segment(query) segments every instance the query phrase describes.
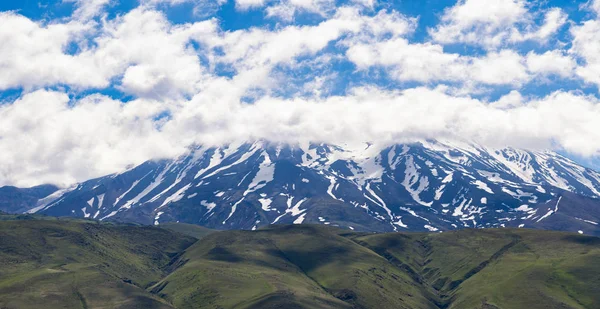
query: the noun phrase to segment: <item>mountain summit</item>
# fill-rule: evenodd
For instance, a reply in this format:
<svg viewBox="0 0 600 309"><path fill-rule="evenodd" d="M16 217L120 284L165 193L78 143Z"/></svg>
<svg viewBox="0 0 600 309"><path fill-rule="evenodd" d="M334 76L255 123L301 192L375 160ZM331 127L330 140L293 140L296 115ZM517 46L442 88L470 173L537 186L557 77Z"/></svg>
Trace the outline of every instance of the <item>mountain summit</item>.
<svg viewBox="0 0 600 309"><path fill-rule="evenodd" d="M149 161L124 172L90 180L56 192L40 201L28 212L59 216L69 216L154 224L173 221L196 224L217 229L254 229L271 224L316 223L366 231L442 231L463 228L511 227L548 228L600 235L600 173L582 166L554 152L546 151L529 151L512 148L491 148L468 143L434 141L378 147L369 144L336 146L324 144L286 145L258 141L251 143L232 144L222 147L195 147L188 154L172 160Z"/></svg>

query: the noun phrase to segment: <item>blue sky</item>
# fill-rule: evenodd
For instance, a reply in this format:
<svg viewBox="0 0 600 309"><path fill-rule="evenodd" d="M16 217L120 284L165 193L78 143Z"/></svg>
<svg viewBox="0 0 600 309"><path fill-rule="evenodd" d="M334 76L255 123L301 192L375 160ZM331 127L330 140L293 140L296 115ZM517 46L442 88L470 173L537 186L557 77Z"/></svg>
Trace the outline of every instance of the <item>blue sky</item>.
<svg viewBox="0 0 600 309"><path fill-rule="evenodd" d="M534 150L554 149L592 167L600 167L600 102L600 0L584 1L498 0L418 1L350 0L28 0L0 2L0 149L11 149L0 155L0 184L69 183L117 171L148 159L176 156L193 144L220 144L232 141L261 138L281 142L318 141L336 143L367 141L382 145L431 138L467 140L491 147L516 147Z"/></svg>
<svg viewBox="0 0 600 309"><path fill-rule="evenodd" d="M151 8L161 12L173 25L197 22L215 18L221 31L233 31L253 28L278 29L289 25L304 26L314 26L328 19L328 16L309 10L298 10L291 22L268 16L264 9L267 5L241 9L235 0L225 1L220 5L215 1L193 0L160 0L147 2L158 2ZM407 37L411 43L422 43L431 41L430 29L435 28L440 21L445 11L457 5L457 1L449 0L404 1L384 0L375 2L364 14L374 14L381 11L390 12L399 12L407 17L418 18L415 29ZM81 4L75 0L26 0L22 1L1 1L0 11L11 11L40 23L49 23L68 20ZM411 81L399 81L383 76L367 75L362 71L357 74L355 66L346 60L330 63L336 72L343 72L332 94L343 94L350 85L365 82L387 88L399 89L413 87ZM586 2L571 0L525 1L528 9L537 14L530 21L541 23L543 16L540 12L557 7L567 14L570 23L578 23L594 17L593 11L582 9ZM559 90L569 91L574 90L593 95L597 93L597 85L571 80L557 79L534 81L519 89L523 95L540 96ZM139 0L99 0L106 3L102 8L102 18L112 19L125 14L145 3ZM486 55L487 51L484 47L465 44L446 44L443 51L468 56ZM521 53L533 51L540 53L555 49L555 45L536 42L524 42L510 48ZM496 100L513 89L509 86L500 86L483 93L474 96L488 100ZM569 27L564 26L557 30L551 40L565 45L563 49L569 48ZM93 90L127 101L133 97L111 87ZM2 98L13 98L20 91L17 86L10 89L2 89ZM336 7L352 5L355 1L299 1L304 3L332 2ZM72 94L76 97L89 94L88 90ZM226 75L232 73L224 65L221 74ZM78 51L74 43L71 52ZM265 1L274 5L278 1ZM330 50L336 49L331 45Z"/></svg>

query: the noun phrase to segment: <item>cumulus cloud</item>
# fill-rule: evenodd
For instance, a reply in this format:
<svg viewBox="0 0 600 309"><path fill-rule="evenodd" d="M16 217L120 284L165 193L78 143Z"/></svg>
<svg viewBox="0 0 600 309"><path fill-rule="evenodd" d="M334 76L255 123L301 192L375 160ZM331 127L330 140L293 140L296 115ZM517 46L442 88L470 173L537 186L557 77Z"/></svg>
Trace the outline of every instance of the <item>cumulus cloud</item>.
<svg viewBox="0 0 600 309"><path fill-rule="evenodd" d="M266 11L268 17L277 17L287 21L292 21L295 15L299 13L305 12L317 14L325 17L335 10L336 4L336 0L283 0L267 8Z"/></svg>
<svg viewBox="0 0 600 309"><path fill-rule="evenodd" d="M373 9L378 2L377 0L351 0L352 3L357 4L363 6L367 8Z"/></svg>
<svg viewBox="0 0 600 309"><path fill-rule="evenodd" d="M91 18L95 17L102 12L103 12L103 8L111 2L111 0L62 0L65 2L72 2L76 4L77 8L74 12L73 17L80 20L88 20Z"/></svg>
<svg viewBox="0 0 600 309"><path fill-rule="evenodd" d="M500 146L508 144L517 146L539 148L549 147L553 140L569 150L588 155L596 153L600 146L600 124L596 121L600 115L600 105L597 99L573 93L557 92L540 99L525 101L517 94L511 94L511 103L507 104L508 97L492 103L466 97L456 97L448 93L443 86L433 89L421 87L402 91L389 91L373 88L357 88L345 97L330 97L322 99L284 99L265 97L250 105L233 105L228 109L213 113L210 118L197 119L183 127L197 126L189 132L204 132L197 136L199 142L209 142L217 135L216 141L229 140L237 138L247 139L262 138L283 142L306 141L318 141L338 143L368 141L393 142L426 138L459 138L478 141L484 144ZM207 114L202 104L195 104L193 109L189 108L174 116L173 122L164 129L178 131L179 117L188 118L190 114L202 115ZM209 129L214 127L220 128L214 132Z"/></svg>
<svg viewBox="0 0 600 309"><path fill-rule="evenodd" d="M589 0L587 4L589 9L593 11L597 14L600 15L600 0Z"/></svg>
<svg viewBox="0 0 600 309"><path fill-rule="evenodd" d="M149 7L154 7L162 5L177 6L183 4L193 4L193 13L198 17L205 17L215 13L221 6L225 4L229 0L139 0L141 5ZM96 0L101 1L103 0Z"/></svg>
<svg viewBox="0 0 600 309"><path fill-rule="evenodd" d="M528 53L526 59L527 66L530 72L534 74L544 74L549 75L554 74L564 78L568 78L573 76L575 68L577 67L576 61L571 57L558 50L551 50L541 54L537 54L533 52Z"/></svg>
<svg viewBox="0 0 600 309"><path fill-rule="evenodd" d="M600 89L600 20L589 20L580 25L571 28L571 33L573 36L572 46L570 52L581 59L585 64L577 68L577 75L587 82L597 85Z"/></svg>
<svg viewBox="0 0 600 309"><path fill-rule="evenodd" d="M264 0L235 0L236 6L238 9L245 10L252 8L255 8L264 6L266 1Z"/></svg>
<svg viewBox="0 0 600 309"><path fill-rule="evenodd" d="M154 116L164 110L164 104L150 101L137 100L126 104L101 96L93 95L72 103L65 93L41 90L25 95L14 103L0 107L0 144L3 149L12 149L0 152L0 183L13 183L19 185L30 185L42 183L54 183L65 185L95 175L101 175L122 169L128 165L142 162L147 159L149 154L156 156L172 156L179 150L166 135L160 134L153 121Z"/></svg>
<svg viewBox="0 0 600 309"><path fill-rule="evenodd" d="M543 23L535 26L534 19L534 14L527 9L528 2L524 0L461 0L456 5L446 9L439 25L429 30L430 34L435 41L443 44L464 43L481 46L489 49L493 49L509 43L516 43L531 40L544 42L567 22L567 15L559 8L553 8L546 12Z"/></svg>
<svg viewBox="0 0 600 309"><path fill-rule="evenodd" d="M104 87L108 85L108 79L97 73L94 63L84 57L75 56L66 53L67 47L78 39L82 39L88 33L93 30L90 26L74 21L67 23L57 23L43 24L34 22L23 16L10 12L0 12L1 27L0 28L0 73L0 90L22 87L27 89L63 83L78 87ZM74 71L73 68L80 68Z"/></svg>
<svg viewBox="0 0 600 309"><path fill-rule="evenodd" d="M340 7L330 0L235 0L240 15L249 10L263 10L266 18L280 5L293 7L289 15L271 15L291 22L234 30L223 30L218 19L210 18L184 24L173 24L160 7L189 3L199 6L209 2L197 0L146 0L138 7L110 19L104 13L111 1L78 1L72 18L38 22L13 12L0 12L0 59L0 90L22 89L17 98L0 98L0 149L9 150L0 152L0 184L32 185L48 182L64 185L118 171L148 159L171 157L182 153L192 144L217 145L233 141L260 139L292 143L309 141L339 143L371 141L384 144L430 138L456 138L476 141L491 146L509 145L530 148L556 147L585 156L600 154L600 103L597 96L562 88L562 80L600 85L600 24L594 19L570 26L571 45L537 45L537 49L514 45L530 40L551 41L568 18L560 8L531 13L527 2L515 0L461 1L444 11L439 25L430 30L431 38L415 39L419 16L408 16L392 9L377 10L376 0L353 0ZM299 11L320 14L319 23L299 24L292 22ZM554 78L560 86L551 91L531 91L532 84L551 83ZM132 99L128 103L98 93L108 88ZM463 51L474 44L486 47L477 53ZM531 21L536 13L541 21L538 25ZM462 49L448 47L449 43L461 45ZM490 93L501 94L490 100Z"/></svg>
<svg viewBox="0 0 600 309"><path fill-rule="evenodd" d="M182 153L190 143L214 145L240 140L264 139L283 142L318 141L334 143L373 141L384 144L430 138L459 138L475 141L492 146L512 145L530 148L546 148L554 141L568 150L584 155L596 154L600 146L600 103L597 99L572 93L557 92L543 98L524 102L518 93L491 103L467 97L456 97L439 88L417 88L401 91L389 91L373 88L359 88L342 97L284 99L273 97L264 97L250 105L231 102L216 106L209 101L217 97L198 97L182 104L166 104L153 101L139 100L125 104L96 95L77 101L72 108L65 93L39 91L25 96L13 104L0 108L0 116L3 120L0 126L0 148L12 150L1 153L0 182L27 185L48 181L65 184L94 175L106 174L152 157L167 157ZM172 118L160 127L156 127L153 118L166 109L170 111Z"/></svg>
<svg viewBox="0 0 600 309"><path fill-rule="evenodd" d="M5 27L0 28L0 40L4 41L0 48L0 90L21 87L28 89L34 89L46 86L65 85L80 89L106 88L114 78L120 78L118 85L124 92L143 97L148 96L157 97L167 95L192 94L198 89L203 73L198 63L197 53L188 43L198 37L216 30L216 25L212 20L179 26L171 25L160 12L136 9L123 16L103 24L101 29L97 29L95 23L80 23L76 21L65 23L40 24L13 13L0 13L0 19ZM68 52L71 47L79 49L77 53ZM94 34L94 39L88 38L89 34Z"/></svg>
<svg viewBox="0 0 600 309"><path fill-rule="evenodd" d="M548 51L543 54L538 54L531 52L524 56L510 50L502 50L498 52L491 52L483 57L464 56L456 53L446 53L441 45L429 43L420 44L412 44L404 38L400 38L371 44L357 44L350 47L347 51L348 59L357 65L361 69L367 69L372 66L381 66L387 68L392 77L400 81L414 81L427 83L443 81L462 83L493 85L521 85L541 76L558 75L562 77L571 77L576 66L575 60L559 51L555 50Z"/></svg>
<svg viewBox="0 0 600 309"><path fill-rule="evenodd" d="M265 8L265 13L268 18L276 18L288 22L292 22L296 15L303 13L317 14L324 18L333 15L335 12L337 0L235 0L236 8L239 10L244 11L252 9Z"/></svg>

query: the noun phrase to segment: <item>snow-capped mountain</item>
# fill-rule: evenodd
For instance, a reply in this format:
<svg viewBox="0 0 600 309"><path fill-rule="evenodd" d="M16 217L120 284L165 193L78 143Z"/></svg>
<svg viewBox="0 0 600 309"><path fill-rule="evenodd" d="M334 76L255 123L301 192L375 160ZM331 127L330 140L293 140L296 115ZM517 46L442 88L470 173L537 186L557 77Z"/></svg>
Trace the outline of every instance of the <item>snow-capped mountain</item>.
<svg viewBox="0 0 600 309"><path fill-rule="evenodd" d="M583 167L556 153L548 151L528 151L510 148L494 149L467 143L426 141L420 143L380 147L370 144L335 146L323 144L285 145L260 141L215 148L195 147L189 154L173 160L149 161L125 172L83 182L71 188L58 191L40 201L29 212L60 216L72 216L153 224L175 221L197 224L216 229L253 229L273 223L320 223L367 231L439 231L467 227L532 227L562 229L594 234L600 233L597 225L600 217L600 173Z"/></svg>

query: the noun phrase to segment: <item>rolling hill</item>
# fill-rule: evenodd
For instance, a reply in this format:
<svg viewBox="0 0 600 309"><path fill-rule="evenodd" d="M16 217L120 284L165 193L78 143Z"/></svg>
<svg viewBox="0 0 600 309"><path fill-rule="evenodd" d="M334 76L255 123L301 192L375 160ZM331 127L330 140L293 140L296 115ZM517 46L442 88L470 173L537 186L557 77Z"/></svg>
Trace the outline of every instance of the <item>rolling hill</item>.
<svg viewBox="0 0 600 309"><path fill-rule="evenodd" d="M86 220L59 219L38 216L20 217L1 215L6 220L0 221L0 261L4 266L0 271L0 308L354 308L507 308L594 308L600 301L600 238L570 233L522 229L466 229L454 232L430 233L360 233L319 225L276 225L253 231L194 231L195 225L165 228L104 223ZM199 240L173 230L201 236Z"/></svg>

